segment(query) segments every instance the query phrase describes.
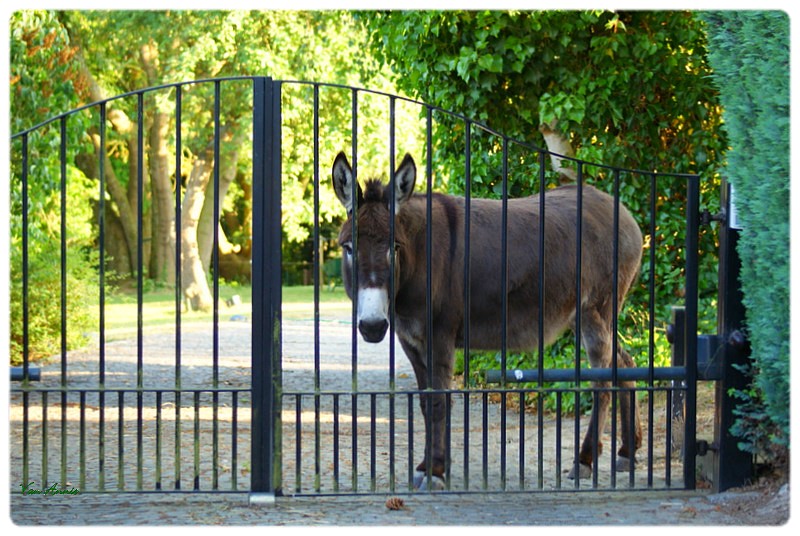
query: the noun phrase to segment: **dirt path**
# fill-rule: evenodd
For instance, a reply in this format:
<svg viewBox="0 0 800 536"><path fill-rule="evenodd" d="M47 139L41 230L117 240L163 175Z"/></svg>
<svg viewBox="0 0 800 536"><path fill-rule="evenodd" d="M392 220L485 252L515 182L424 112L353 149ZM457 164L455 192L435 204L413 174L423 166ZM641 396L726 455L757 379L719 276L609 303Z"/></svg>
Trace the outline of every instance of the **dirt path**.
<svg viewBox="0 0 800 536"><path fill-rule="evenodd" d="M26 454L22 438L23 421L22 394L11 394L11 486L28 479L39 483L65 482L83 490L195 489L248 490L250 481L250 323L226 321L220 323L216 375L214 371L214 337L208 325L183 325L180 368L175 365L175 335L169 330L146 330L142 345L141 394L116 392L69 394L63 407L60 392L29 394L27 424L29 440ZM326 312L320 322L318 366L315 370L314 322L289 313L283 327L283 493L288 494L370 492L387 493L408 490L410 472L422 456L424 428L417 397L405 393L416 389L411 368L397 343L394 368L395 394L390 396L389 341L373 346L359 341L356 362L352 359L352 331L347 311ZM505 412L498 395L460 392L452 397L450 431L451 455L450 490L461 491L574 488L576 483L566 478L574 453L575 417L526 414L516 411L520 395L510 395ZM580 481L580 488L681 488L682 468L674 456L667 464L663 402L655 402L652 452L648 448L648 433L634 475L610 473L609 436L594 479ZM139 378L137 367L138 352L136 340L122 339L105 344L105 376L107 389L135 389ZM67 364L67 386L73 389L97 389L100 372L98 347L69 353ZM44 364L40 388L61 386L61 363ZM208 389L216 384L229 392L157 393L149 389L174 389L177 376L183 390ZM319 396L315 398L315 376L318 380ZM578 424L582 433L587 423L585 418ZM27 472L23 473L23 457L27 457Z"/></svg>

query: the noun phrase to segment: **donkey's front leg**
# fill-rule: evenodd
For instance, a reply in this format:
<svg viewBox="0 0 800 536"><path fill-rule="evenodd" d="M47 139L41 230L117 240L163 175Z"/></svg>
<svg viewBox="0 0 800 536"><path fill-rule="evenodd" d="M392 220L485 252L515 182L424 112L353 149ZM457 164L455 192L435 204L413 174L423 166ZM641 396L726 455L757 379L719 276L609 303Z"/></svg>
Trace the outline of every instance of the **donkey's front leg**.
<svg viewBox="0 0 800 536"><path fill-rule="evenodd" d="M425 424L425 454L422 462L417 465L413 485L418 489L444 489L445 485L444 481L447 459L446 430L449 394L439 392L420 394L420 406ZM451 385L454 349L452 345L435 345L431 358L431 367L429 367L427 352L424 348L414 344L407 344L400 340L413 366L420 391L425 391L429 384L434 391L443 391L449 389Z"/></svg>

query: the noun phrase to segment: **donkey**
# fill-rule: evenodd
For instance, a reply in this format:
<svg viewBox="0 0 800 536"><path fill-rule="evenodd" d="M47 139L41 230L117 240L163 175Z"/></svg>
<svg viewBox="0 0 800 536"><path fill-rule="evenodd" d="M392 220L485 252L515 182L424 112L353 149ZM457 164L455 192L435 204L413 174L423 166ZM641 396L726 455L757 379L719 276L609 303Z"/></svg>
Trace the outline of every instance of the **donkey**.
<svg viewBox="0 0 800 536"><path fill-rule="evenodd" d="M353 171L344 153L338 154L332 166L333 189L348 215L338 237L343 253L342 274L347 294L357 305L357 328L366 342L376 343L383 340L389 325L390 300L394 298L395 332L414 370L419 390L430 388L439 392L420 396L427 436L431 439L422 462L416 467L415 488L443 489L447 459L445 430L448 407L445 393L452 380L455 347L463 347L465 315L469 315L469 348L486 350L502 348L501 248L502 206L501 200L471 199L469 311L465 310L463 291L465 252L464 228L465 198L434 193L431 202L431 221L427 222L426 197L413 195L417 172L413 158L407 154L394 174L394 190L374 179L356 187L357 201L353 202ZM570 185L548 190L545 195L544 289L539 289L539 236L540 220L538 196L507 200L507 252L506 343L509 350L536 349L539 342L539 293L544 291L543 343L549 345L568 329L575 329L576 307L580 307L581 339L592 367L612 367L612 318L621 310L624 298L638 274L643 246L641 231L626 207L619 205L617 303L613 303L614 198L586 184L582 191L582 224L580 297L576 296L576 252L577 186ZM614 464L617 471L630 471L642 439L638 408L633 390L621 394L621 446ZM592 410L592 419L569 477L590 477L594 449L601 450L598 431L602 433L609 408L609 390L601 389ZM426 225L431 225L431 289L432 333L427 333L426 278ZM618 347L618 366L634 367L630 354ZM395 209L394 244L390 244L390 203L393 195ZM357 255L357 289L352 288L353 255ZM394 251L394 296L390 296L391 256ZM354 249L353 208L357 207L357 241ZM427 369L427 348L432 347L432 374ZM622 387L633 388L634 382L621 382ZM608 388L608 381L594 385Z"/></svg>

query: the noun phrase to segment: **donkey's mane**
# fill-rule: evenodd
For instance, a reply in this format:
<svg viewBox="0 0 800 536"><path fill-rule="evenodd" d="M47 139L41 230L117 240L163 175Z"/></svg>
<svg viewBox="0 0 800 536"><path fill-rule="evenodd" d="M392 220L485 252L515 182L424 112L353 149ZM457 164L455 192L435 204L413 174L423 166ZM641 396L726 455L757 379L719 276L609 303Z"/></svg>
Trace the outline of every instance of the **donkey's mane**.
<svg viewBox="0 0 800 536"><path fill-rule="evenodd" d="M364 194L363 194L365 202L379 202L383 200L384 186L382 182L378 179L371 179L366 182Z"/></svg>

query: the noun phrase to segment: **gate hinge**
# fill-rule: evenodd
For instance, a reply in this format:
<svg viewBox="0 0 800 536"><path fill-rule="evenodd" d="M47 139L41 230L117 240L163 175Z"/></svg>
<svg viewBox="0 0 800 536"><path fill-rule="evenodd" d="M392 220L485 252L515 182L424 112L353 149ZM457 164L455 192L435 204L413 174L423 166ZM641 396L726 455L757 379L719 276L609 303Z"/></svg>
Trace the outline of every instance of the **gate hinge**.
<svg viewBox="0 0 800 536"><path fill-rule="evenodd" d="M702 456L706 455L709 451L716 451L720 448L717 442L710 443L706 440L698 440L696 443L696 453L698 456Z"/></svg>
<svg viewBox="0 0 800 536"><path fill-rule="evenodd" d="M727 219L725 209L722 209L719 213L713 214L707 209L704 209L700 214L700 224L706 226L710 225L714 221L725 223Z"/></svg>

